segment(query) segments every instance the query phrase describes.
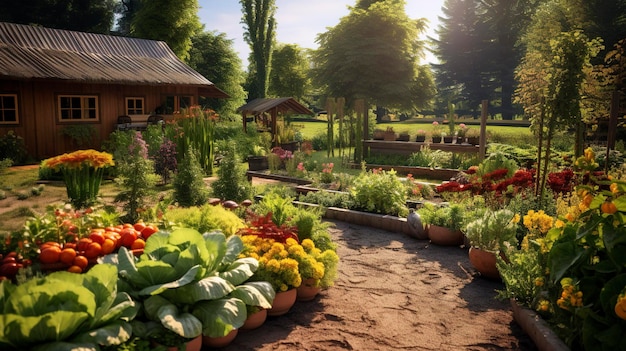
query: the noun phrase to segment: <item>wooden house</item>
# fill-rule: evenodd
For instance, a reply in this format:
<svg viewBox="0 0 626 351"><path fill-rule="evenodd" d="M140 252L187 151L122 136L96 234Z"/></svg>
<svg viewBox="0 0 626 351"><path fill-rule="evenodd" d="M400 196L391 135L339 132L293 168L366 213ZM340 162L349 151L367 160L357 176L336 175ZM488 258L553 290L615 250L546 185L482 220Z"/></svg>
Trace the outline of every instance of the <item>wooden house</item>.
<svg viewBox="0 0 626 351"><path fill-rule="evenodd" d="M38 159L43 159L80 148L99 148L101 144L116 127L119 116L129 116L134 120L145 121L149 115L158 114L166 120L181 109L198 103L201 97L227 98L228 96L207 79L181 61L164 42L116 36L78 32L0 22L0 136L12 131L24 139L29 155ZM76 135L89 135L82 140L87 144L78 145Z"/></svg>

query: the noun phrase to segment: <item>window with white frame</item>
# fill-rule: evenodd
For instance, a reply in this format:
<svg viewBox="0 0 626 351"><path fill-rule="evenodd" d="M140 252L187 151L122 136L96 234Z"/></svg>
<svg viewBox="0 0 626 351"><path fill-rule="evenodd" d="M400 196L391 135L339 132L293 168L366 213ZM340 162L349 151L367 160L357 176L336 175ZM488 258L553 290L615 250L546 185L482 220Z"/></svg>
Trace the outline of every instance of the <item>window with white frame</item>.
<svg viewBox="0 0 626 351"><path fill-rule="evenodd" d="M127 97L126 100L126 114L129 115L141 115L145 114L144 102L144 98L140 97Z"/></svg>
<svg viewBox="0 0 626 351"><path fill-rule="evenodd" d="M18 107L17 94L0 94L0 124L15 124L19 123Z"/></svg>
<svg viewBox="0 0 626 351"><path fill-rule="evenodd" d="M99 120L98 105L98 96L92 95L58 95L58 114L60 122L69 121L95 121Z"/></svg>

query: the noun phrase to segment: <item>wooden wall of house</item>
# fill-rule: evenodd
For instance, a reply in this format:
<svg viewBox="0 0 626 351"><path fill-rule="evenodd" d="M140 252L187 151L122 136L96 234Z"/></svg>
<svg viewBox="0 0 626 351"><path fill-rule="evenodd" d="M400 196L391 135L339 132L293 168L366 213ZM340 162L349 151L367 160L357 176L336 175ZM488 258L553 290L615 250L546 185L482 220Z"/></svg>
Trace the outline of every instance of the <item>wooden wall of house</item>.
<svg viewBox="0 0 626 351"><path fill-rule="evenodd" d="M118 116L126 114L125 97L144 97L146 115L152 112L163 103L166 96L171 95L188 95L193 97L193 103L198 102L198 88L189 86L155 86L71 83L56 81L12 81L0 80L0 93L14 93L18 95L19 124L13 125L0 125L0 136L11 130L24 139L29 155L39 160L79 149L91 148L100 149L102 144L115 129ZM83 122L79 124L92 124L95 128L95 135L88 145L78 145L70 138L63 134L63 127L71 123L58 121L57 110L57 94L95 95L99 97L99 112L100 120L96 122Z"/></svg>

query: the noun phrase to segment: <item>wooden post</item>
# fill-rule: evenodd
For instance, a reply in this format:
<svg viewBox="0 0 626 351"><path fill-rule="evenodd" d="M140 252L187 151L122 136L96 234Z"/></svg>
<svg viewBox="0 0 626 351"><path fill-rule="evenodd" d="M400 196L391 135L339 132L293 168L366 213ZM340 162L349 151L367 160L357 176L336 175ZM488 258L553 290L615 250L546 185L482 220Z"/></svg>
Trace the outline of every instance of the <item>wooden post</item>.
<svg viewBox="0 0 626 351"><path fill-rule="evenodd" d="M480 162L485 158L486 152L486 128L488 113L488 100L482 100L481 109L481 121L480 130L479 149L479 153L478 158Z"/></svg>
<svg viewBox="0 0 626 351"><path fill-rule="evenodd" d="M367 135L367 118L365 118L366 114L364 100L362 99L358 99L354 101L354 108L356 116L355 129L355 149L354 160L357 164L362 162L363 158L364 141Z"/></svg>
<svg viewBox="0 0 626 351"><path fill-rule="evenodd" d="M612 94L611 100L610 111L608 132L607 139L607 144L605 168L605 172L608 172L610 151L615 148L616 136L616 132L618 123L619 103L619 92L615 90Z"/></svg>

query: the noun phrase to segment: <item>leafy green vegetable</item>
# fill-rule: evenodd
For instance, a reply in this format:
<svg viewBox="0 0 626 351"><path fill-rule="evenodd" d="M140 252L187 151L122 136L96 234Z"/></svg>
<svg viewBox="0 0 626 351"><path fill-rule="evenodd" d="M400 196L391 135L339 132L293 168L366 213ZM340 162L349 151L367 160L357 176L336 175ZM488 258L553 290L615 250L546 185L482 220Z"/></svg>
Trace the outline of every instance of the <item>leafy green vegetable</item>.
<svg viewBox="0 0 626 351"><path fill-rule="evenodd" d="M18 286L6 281L0 282L0 300L2 311L0 318L0 345L2 349L67 350L83 347L93 349L98 345L117 345L129 339L132 331L129 321L136 315L137 309L132 299L124 292L117 293L117 270L115 266L107 264L93 266L86 274L77 274L66 272L56 272L42 278L34 278Z"/></svg>

